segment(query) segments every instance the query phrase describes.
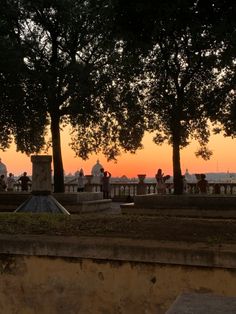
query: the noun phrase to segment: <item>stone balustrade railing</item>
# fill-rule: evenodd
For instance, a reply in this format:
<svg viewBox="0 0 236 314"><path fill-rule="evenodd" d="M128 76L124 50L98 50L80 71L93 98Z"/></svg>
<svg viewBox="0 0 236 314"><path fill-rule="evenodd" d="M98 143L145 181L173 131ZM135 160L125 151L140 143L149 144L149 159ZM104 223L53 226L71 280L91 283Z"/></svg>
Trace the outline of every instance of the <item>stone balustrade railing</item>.
<svg viewBox="0 0 236 314"><path fill-rule="evenodd" d="M149 194L156 193L156 183L134 182L132 183L129 182L125 183L111 183L111 190L110 194L112 199L117 200L121 199L124 200L132 200L135 195L140 194ZM209 183L209 194L214 194L231 195L236 194L236 183L225 183L220 182L216 183ZM198 194L197 186L196 183L187 183L185 193L192 194ZM65 192L77 192L77 183L65 183ZM100 185L91 183L87 189L87 191L98 192L100 191ZM173 184L169 183L166 183L166 193L170 195L173 191ZM16 183L13 191L21 191L21 187L19 183ZM31 189L31 185L29 185L29 192Z"/></svg>

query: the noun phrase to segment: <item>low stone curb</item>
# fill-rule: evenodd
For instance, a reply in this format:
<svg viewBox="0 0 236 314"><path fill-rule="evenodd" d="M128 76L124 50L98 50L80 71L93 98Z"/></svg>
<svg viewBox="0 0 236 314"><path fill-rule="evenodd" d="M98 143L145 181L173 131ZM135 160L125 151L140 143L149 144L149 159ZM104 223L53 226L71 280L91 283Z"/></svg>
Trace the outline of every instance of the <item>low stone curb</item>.
<svg viewBox="0 0 236 314"><path fill-rule="evenodd" d="M109 260L137 262L182 265L206 267L236 268L236 245L217 245L207 246L203 243L194 243L194 244L179 242L160 242L153 240L140 240L123 238L87 237L71 237L55 236L33 235L0 235L0 254L48 256L54 257L85 258L92 259Z"/></svg>

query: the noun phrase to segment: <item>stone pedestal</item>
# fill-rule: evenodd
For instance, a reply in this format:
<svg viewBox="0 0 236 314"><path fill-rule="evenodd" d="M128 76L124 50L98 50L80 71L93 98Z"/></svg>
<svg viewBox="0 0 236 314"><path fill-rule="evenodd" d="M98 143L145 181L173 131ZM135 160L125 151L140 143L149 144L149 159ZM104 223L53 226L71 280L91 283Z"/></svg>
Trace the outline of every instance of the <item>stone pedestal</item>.
<svg viewBox="0 0 236 314"><path fill-rule="evenodd" d="M85 186L85 191L88 192L93 192L92 180L93 176L94 175L87 175L85 176L87 180L87 182Z"/></svg>
<svg viewBox="0 0 236 314"><path fill-rule="evenodd" d="M50 194L52 189L51 174L51 166L52 156L44 155L33 155L32 157L31 155L32 167L32 194Z"/></svg>
<svg viewBox="0 0 236 314"><path fill-rule="evenodd" d="M140 174L138 175L139 181L137 187L137 195L145 195L146 193L146 185L144 181L146 176L146 174Z"/></svg>
<svg viewBox="0 0 236 314"><path fill-rule="evenodd" d="M44 155L31 155L32 167L32 196L17 208L15 212L20 212L41 213L68 214L69 216L69 212L51 195L51 166L52 156Z"/></svg>

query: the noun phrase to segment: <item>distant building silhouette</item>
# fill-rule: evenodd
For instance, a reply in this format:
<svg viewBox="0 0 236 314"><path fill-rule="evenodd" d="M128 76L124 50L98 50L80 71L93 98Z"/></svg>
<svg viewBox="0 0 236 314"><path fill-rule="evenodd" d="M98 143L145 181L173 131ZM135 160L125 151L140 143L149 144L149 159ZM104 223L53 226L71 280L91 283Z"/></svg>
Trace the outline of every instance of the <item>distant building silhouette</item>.
<svg viewBox="0 0 236 314"><path fill-rule="evenodd" d="M91 173L94 177L100 177L101 169L104 168L100 163L98 159L97 162L92 168Z"/></svg>

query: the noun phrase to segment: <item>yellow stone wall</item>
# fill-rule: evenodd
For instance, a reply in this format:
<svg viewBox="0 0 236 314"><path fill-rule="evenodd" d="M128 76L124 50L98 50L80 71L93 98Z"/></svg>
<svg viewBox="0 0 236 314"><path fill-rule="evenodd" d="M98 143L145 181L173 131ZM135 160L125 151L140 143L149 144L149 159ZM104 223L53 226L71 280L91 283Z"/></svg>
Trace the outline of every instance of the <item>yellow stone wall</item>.
<svg viewBox="0 0 236 314"><path fill-rule="evenodd" d="M7 314L164 314L179 294L183 292L190 292L214 293L227 296L236 296L236 271L219 268L196 267L173 265L163 265L151 263L117 262L87 259L67 258L53 258L45 257L8 255L2 254L0 258L0 314Z"/></svg>

